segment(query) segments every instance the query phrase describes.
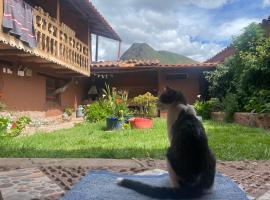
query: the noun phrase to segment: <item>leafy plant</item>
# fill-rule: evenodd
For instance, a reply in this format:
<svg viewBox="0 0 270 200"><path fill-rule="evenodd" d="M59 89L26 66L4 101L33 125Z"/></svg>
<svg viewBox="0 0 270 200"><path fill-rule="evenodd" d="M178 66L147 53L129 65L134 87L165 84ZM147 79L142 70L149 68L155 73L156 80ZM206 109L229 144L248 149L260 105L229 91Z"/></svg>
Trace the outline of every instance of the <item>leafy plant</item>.
<svg viewBox="0 0 270 200"><path fill-rule="evenodd" d="M133 98L132 102L137 106L139 107L139 109L136 113L136 115L152 118L157 116L157 111L156 102L158 99L158 98L154 96L149 92L148 92L143 95L139 95L139 96Z"/></svg>
<svg viewBox="0 0 270 200"><path fill-rule="evenodd" d="M0 135L2 136L6 136L15 137L19 135L22 131L31 121L29 117L25 116L20 117L18 120L14 121L12 121L10 117L5 117L1 116L0 119Z"/></svg>
<svg viewBox="0 0 270 200"><path fill-rule="evenodd" d="M10 118L6 117L0 116L0 136L4 136L6 133L8 126L10 122Z"/></svg>
<svg viewBox="0 0 270 200"><path fill-rule="evenodd" d="M246 111L254 113L270 113L270 90L261 90L258 92L254 93L254 94L245 106L246 107L244 107Z"/></svg>
<svg viewBox="0 0 270 200"><path fill-rule="evenodd" d="M203 117L203 119L210 119L211 117L211 113L223 110L223 104L218 100L220 99L214 98L209 99L211 100L205 101L201 101L199 100L195 101L194 106L195 109L197 114L198 115Z"/></svg>
<svg viewBox="0 0 270 200"><path fill-rule="evenodd" d="M125 117L127 117L131 115L131 114L128 108L128 92L123 90L117 90L116 88L112 88L112 90L106 83L105 88L104 90L103 88L103 95L101 100L100 100L110 115L116 117L120 120L123 121Z"/></svg>
<svg viewBox="0 0 270 200"><path fill-rule="evenodd" d="M84 113L86 121L91 122L97 122L106 119L106 118L110 113L106 107L100 102L95 102L89 105L85 106Z"/></svg>
<svg viewBox="0 0 270 200"><path fill-rule="evenodd" d="M234 113L238 111L239 109L238 100L236 95L231 93L228 93L224 99L223 101L225 114L224 120L227 122L232 122L233 120Z"/></svg>
<svg viewBox="0 0 270 200"><path fill-rule="evenodd" d="M64 114L65 113L69 116L71 116L74 110L72 110L74 109L70 107L66 107L64 110Z"/></svg>
<svg viewBox="0 0 270 200"><path fill-rule="evenodd" d="M125 130L130 130L131 128L131 127L130 123L125 123L122 125L122 129Z"/></svg>
<svg viewBox="0 0 270 200"><path fill-rule="evenodd" d="M31 119L30 118L26 116L24 116L20 117L15 123L14 121L11 128L8 132L8 136L15 137L19 135L26 126L27 125L31 122Z"/></svg>
<svg viewBox="0 0 270 200"><path fill-rule="evenodd" d="M103 88L103 93L102 98L101 98L96 102L86 106L84 110L85 118L87 121L92 122L97 122L105 119L108 117L116 117L120 121L124 121L126 117L130 116L130 112L128 108L128 91L116 90L116 88L112 88L112 89L106 84L104 90Z"/></svg>

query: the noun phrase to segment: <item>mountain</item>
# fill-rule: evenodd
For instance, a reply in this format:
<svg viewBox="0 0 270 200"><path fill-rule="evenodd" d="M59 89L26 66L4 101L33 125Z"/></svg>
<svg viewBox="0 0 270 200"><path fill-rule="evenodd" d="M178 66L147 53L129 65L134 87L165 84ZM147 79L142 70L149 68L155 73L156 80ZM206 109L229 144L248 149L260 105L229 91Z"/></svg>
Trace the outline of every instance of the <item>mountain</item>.
<svg viewBox="0 0 270 200"><path fill-rule="evenodd" d="M185 56L167 51L157 51L152 48L152 47L145 43L135 43L125 52L124 52L120 59L123 60L135 59L138 60L154 60L158 59L162 64L183 64L198 63L198 62L192 59Z"/></svg>

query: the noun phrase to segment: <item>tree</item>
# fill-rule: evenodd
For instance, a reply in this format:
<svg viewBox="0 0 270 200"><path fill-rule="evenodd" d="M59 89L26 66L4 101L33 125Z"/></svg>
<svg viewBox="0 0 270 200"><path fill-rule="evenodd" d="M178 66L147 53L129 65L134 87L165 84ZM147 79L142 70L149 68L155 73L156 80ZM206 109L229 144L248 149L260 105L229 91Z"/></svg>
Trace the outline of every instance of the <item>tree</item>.
<svg viewBox="0 0 270 200"><path fill-rule="evenodd" d="M237 95L237 101L240 110L244 110L245 105L249 102L252 97L257 94L262 90L270 90L270 38L266 36L265 32L261 25L253 23L245 28L244 32L233 40L232 46L235 50L235 54L231 57L226 59L224 63L217 67L215 71L206 73L206 78L210 84L209 91L212 97L216 97L223 100L228 93Z"/></svg>

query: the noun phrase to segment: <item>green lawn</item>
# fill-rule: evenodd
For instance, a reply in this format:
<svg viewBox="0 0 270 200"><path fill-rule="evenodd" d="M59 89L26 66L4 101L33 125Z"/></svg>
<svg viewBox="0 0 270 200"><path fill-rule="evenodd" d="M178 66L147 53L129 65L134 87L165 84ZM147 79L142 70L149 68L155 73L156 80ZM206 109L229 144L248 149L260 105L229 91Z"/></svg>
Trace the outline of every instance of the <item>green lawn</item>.
<svg viewBox="0 0 270 200"><path fill-rule="evenodd" d="M128 158L137 157L135 158L150 157L160 159L164 158L164 154L168 144L167 137L165 120L161 119L156 119L154 123L154 128L150 130L128 130L116 132L107 132L103 131L104 126L104 122L93 124L85 123L68 130L62 130L47 134L40 133L30 137L14 138L0 138L0 157L23 157L56 158L62 158L66 157L73 158L85 157L90 158ZM270 132L262 129L250 128L233 124L228 124L206 121L204 124L209 138L209 142L218 159L223 160L266 159L270 159Z"/></svg>

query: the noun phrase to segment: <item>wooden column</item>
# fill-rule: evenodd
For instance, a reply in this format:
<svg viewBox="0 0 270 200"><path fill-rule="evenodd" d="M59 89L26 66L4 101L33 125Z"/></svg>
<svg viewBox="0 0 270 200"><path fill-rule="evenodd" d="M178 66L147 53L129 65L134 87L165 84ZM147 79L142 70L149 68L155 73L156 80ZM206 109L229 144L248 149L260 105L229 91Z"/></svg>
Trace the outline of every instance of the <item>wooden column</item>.
<svg viewBox="0 0 270 200"><path fill-rule="evenodd" d="M118 51L117 60L120 60L121 46L121 41L119 41Z"/></svg>
<svg viewBox="0 0 270 200"><path fill-rule="evenodd" d="M99 46L98 48L99 44L99 37L100 36L96 35L96 51L95 58L95 62L98 62L98 52Z"/></svg>
<svg viewBox="0 0 270 200"><path fill-rule="evenodd" d="M88 67L90 67L90 63L92 62L92 43L91 32L90 27L88 22Z"/></svg>
<svg viewBox="0 0 270 200"><path fill-rule="evenodd" d="M0 0L0 32L4 31L3 30L2 26L3 22L4 7L4 0Z"/></svg>
<svg viewBox="0 0 270 200"><path fill-rule="evenodd" d="M56 13L57 11L56 16L56 17L58 25L60 25L61 21L60 6L60 0L57 0L57 6ZM61 37L60 33L60 29L58 29L57 32L57 41L56 48L57 48L56 52L57 56L60 56L60 37Z"/></svg>
<svg viewBox="0 0 270 200"><path fill-rule="evenodd" d="M57 11L56 18L58 23L60 24L61 18L60 20L61 17L60 12L60 8L61 4L60 6L60 0L57 0Z"/></svg>

